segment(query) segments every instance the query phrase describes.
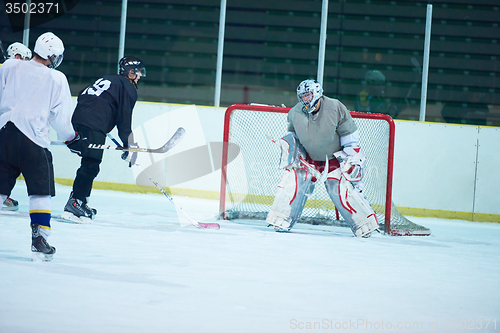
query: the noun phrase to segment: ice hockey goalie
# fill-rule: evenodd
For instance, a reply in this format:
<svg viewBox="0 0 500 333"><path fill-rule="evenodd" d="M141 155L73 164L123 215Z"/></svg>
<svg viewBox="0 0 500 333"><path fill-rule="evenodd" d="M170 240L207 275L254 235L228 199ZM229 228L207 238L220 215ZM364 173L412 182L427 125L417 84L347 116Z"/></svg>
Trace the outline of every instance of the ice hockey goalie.
<svg viewBox="0 0 500 333"><path fill-rule="evenodd" d="M265 222L275 227L276 231L290 231L301 215L308 197L313 191L317 182L324 183L327 191L337 210L349 224L355 237L369 237L373 231L378 230L378 222L375 213L362 193L363 183L362 184L363 170L366 159L360 147L358 130L347 109L340 101L323 96L323 90L318 82L311 80L304 80L297 88L298 103L288 112L288 134L279 140L272 140L280 147L281 155L279 167L283 169L283 175L278 187L272 207Z"/></svg>

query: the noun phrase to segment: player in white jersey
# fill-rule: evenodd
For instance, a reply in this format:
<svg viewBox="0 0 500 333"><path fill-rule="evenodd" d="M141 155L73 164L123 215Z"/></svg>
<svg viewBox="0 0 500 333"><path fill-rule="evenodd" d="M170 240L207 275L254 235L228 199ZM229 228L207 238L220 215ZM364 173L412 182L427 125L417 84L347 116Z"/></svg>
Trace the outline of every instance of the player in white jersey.
<svg viewBox="0 0 500 333"><path fill-rule="evenodd" d="M18 59L28 61L30 60L32 56L32 52L31 51L28 47L23 44L18 42L13 42L7 49L7 54L9 59Z"/></svg>
<svg viewBox="0 0 500 333"><path fill-rule="evenodd" d="M18 42L13 42L7 49L8 59L18 59L28 61L32 58L32 53L30 49L24 45ZM7 196L7 199L3 202L1 210L12 211L17 211L19 207L18 201Z"/></svg>
<svg viewBox="0 0 500 333"><path fill-rule="evenodd" d="M368 237L372 231L378 229L378 223L375 214L361 192L362 188L362 170L366 159L359 145L359 136L357 127L346 107L339 100L326 97L320 84L313 80L304 80L297 88L298 103L288 112L288 134L279 141L282 155L280 167L284 168L284 173L274 200L272 208L266 220L269 224L274 225L277 231L289 231L300 217L308 196L312 193L316 182L320 179L325 183L326 189L335 206L350 225L353 232L357 237Z"/></svg>
<svg viewBox="0 0 500 333"><path fill-rule="evenodd" d="M34 49L34 58L30 61L23 61L16 59L8 59L0 68L0 198L2 202L9 196L18 176L22 174L25 180L29 197L29 209L32 232L32 250L34 257L39 257L44 260L51 260L56 248L48 244L47 239L51 231L51 196L55 196L54 175L50 148L49 129L51 125L57 132L59 139L65 141L72 152L80 154L88 144L74 129L71 123L72 104L69 86L65 74L54 69L62 62L64 47L62 41L51 32L42 34L37 40Z"/></svg>

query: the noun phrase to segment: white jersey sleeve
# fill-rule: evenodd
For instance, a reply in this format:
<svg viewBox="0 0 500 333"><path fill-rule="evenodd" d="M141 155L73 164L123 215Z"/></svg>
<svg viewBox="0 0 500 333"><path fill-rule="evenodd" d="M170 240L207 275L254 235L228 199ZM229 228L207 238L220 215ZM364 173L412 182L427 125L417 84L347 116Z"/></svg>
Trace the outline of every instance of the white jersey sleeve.
<svg viewBox="0 0 500 333"><path fill-rule="evenodd" d="M55 129L58 135L58 139L64 141L71 141L75 136L75 131L71 123L71 119L73 111L73 103L71 98L71 94L68 82L66 76L61 72L52 69L52 75L60 88L60 90L54 93L54 100L55 100L50 111L49 122L51 126Z"/></svg>
<svg viewBox="0 0 500 333"><path fill-rule="evenodd" d="M13 122L19 130L35 143L44 148L50 148L49 130L51 125L58 132L59 140L68 141L74 138L75 132L71 123L73 108L68 82L64 74L54 69L50 69L34 60L28 61L23 61L15 59L8 59L0 68L0 127L4 125L9 121Z"/></svg>

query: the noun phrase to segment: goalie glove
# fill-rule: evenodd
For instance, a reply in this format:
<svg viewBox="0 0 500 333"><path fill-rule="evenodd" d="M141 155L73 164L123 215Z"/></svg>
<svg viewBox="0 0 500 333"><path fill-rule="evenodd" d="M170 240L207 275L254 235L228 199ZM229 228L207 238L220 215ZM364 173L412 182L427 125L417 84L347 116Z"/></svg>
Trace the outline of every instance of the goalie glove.
<svg viewBox="0 0 500 333"><path fill-rule="evenodd" d="M307 154L304 147L303 147L298 138L294 132L290 132L278 141L280 148L281 152L279 168L283 169L291 167L298 167L300 163L299 161L301 157L305 158Z"/></svg>
<svg viewBox="0 0 500 333"><path fill-rule="evenodd" d="M344 150L334 153L334 156L338 159L341 166L341 170L345 175L347 180L351 182L358 182L361 186L362 171L365 167L366 157L360 147L359 142L359 133L357 129L356 131L350 134L340 137L341 144Z"/></svg>
<svg viewBox="0 0 500 333"><path fill-rule="evenodd" d="M356 183L361 182L362 176L363 176L362 172L363 166L359 158L354 157L347 154L343 151L339 151L334 153L335 159L336 157L340 164L340 171L345 177L348 181L352 183Z"/></svg>
<svg viewBox="0 0 500 333"><path fill-rule="evenodd" d="M363 170L365 166L366 158L360 147L351 147L344 147L343 151L335 152L334 155L340 163L340 170L344 175L346 179L355 185L362 191L363 186L362 181L363 174Z"/></svg>
<svg viewBox="0 0 500 333"><path fill-rule="evenodd" d="M344 147L342 151L346 154L348 159L351 164L358 165L362 168L364 168L366 160L366 157L360 147L356 147Z"/></svg>

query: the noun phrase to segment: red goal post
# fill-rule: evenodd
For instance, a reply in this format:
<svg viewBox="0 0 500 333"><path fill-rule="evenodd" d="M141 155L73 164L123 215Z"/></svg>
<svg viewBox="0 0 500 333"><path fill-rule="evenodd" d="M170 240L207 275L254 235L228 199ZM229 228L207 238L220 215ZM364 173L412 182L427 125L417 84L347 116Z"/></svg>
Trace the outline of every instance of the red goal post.
<svg viewBox="0 0 500 333"><path fill-rule="evenodd" d="M287 133L287 114L290 108L261 105L236 104L229 107L225 112L221 174L220 207L220 217L226 219L254 219L265 220L273 201L282 172L278 167L279 151L266 136L282 138ZM382 230L388 235L430 235L430 230L410 221L399 212L392 202L392 188L394 153L395 127L394 122L390 116L383 114L350 112L360 132L360 144L367 158L364 179L365 186L363 191L375 212ZM315 190L308 200L298 223L337 225L347 226L335 208L322 184L316 183Z"/></svg>

